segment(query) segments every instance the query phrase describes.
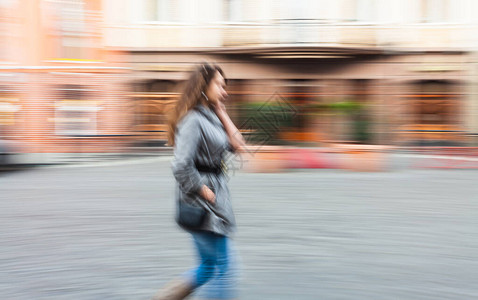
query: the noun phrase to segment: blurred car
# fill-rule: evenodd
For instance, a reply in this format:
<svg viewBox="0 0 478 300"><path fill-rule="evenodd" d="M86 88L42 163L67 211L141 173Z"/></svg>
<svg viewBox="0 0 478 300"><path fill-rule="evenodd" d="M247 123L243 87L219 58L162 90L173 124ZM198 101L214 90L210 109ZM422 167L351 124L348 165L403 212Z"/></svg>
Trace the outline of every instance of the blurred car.
<svg viewBox="0 0 478 300"><path fill-rule="evenodd" d="M0 139L0 170L4 170L8 168L12 167L18 164L18 154L19 156L18 146L16 142L11 141L3 139Z"/></svg>

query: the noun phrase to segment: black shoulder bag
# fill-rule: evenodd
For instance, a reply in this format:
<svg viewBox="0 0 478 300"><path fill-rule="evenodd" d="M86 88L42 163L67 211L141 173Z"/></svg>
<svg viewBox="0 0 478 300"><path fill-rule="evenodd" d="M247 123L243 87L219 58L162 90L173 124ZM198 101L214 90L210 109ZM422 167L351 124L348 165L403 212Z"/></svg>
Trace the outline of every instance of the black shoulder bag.
<svg viewBox="0 0 478 300"><path fill-rule="evenodd" d="M178 204L178 212L176 221L179 225L188 229L199 229L202 225L205 219L207 212L204 207L201 206L201 204L194 204L183 201L180 200Z"/></svg>

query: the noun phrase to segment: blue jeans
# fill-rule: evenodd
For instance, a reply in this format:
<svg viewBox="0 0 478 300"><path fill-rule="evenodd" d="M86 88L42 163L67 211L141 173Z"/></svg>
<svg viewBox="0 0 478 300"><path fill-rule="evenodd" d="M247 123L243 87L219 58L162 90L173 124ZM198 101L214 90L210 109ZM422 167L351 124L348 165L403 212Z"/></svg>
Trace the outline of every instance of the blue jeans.
<svg viewBox="0 0 478 300"><path fill-rule="evenodd" d="M192 285L196 289L204 285L199 294L200 298L213 299L234 299L237 295L236 287L237 285L237 261L235 251L229 238L209 232L203 231L199 232L191 232L193 239L197 251L200 264L197 268L190 270L187 274Z"/></svg>

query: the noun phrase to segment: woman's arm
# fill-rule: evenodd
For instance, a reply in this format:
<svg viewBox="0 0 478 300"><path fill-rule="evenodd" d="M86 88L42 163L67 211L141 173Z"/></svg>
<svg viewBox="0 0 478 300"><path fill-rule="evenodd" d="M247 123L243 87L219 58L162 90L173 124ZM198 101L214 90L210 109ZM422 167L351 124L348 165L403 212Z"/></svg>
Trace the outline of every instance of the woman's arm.
<svg viewBox="0 0 478 300"><path fill-rule="evenodd" d="M214 205L215 199L215 195L204 182L194 164L194 156L197 150L200 137L200 125L197 119L188 115L176 132L174 158L172 165L173 173L182 190L191 193L198 193L205 199Z"/></svg>
<svg viewBox="0 0 478 300"><path fill-rule="evenodd" d="M222 102L215 106L215 112L218 117L222 123L228 136L231 146L233 151L241 152L246 145L245 141L242 135L230 118L226 111L225 105Z"/></svg>

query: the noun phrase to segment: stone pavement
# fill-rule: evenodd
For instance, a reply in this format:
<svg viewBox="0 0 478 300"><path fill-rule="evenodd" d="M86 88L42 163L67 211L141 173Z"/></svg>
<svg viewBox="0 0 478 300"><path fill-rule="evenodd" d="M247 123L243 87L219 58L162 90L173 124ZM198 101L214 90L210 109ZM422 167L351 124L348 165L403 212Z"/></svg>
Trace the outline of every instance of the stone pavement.
<svg viewBox="0 0 478 300"><path fill-rule="evenodd" d="M412 170L399 168L387 173L359 173L336 170L297 170L289 173L267 174L237 173L231 177L230 184L240 230L234 239L241 256L242 275L240 287L241 299L253 300L268 299L282 300L343 299L360 300L381 299L478 299L478 172L473 170ZM167 280L185 271L194 264L194 253L189 236L176 227L173 220L173 180L167 159L149 159L121 164L75 167L40 168L31 170L0 174L0 294L2 299L80 299L147 299Z"/></svg>

